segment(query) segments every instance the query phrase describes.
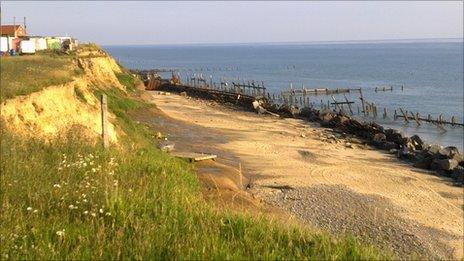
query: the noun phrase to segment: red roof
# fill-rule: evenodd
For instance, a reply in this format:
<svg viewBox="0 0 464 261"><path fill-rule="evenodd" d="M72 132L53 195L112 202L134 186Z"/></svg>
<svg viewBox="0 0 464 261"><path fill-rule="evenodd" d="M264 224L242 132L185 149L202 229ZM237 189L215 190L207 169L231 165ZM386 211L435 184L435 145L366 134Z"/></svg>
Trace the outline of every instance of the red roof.
<svg viewBox="0 0 464 261"><path fill-rule="evenodd" d="M20 25L1 25L1 34L4 35L14 35L15 31L19 29L17 28L23 27Z"/></svg>

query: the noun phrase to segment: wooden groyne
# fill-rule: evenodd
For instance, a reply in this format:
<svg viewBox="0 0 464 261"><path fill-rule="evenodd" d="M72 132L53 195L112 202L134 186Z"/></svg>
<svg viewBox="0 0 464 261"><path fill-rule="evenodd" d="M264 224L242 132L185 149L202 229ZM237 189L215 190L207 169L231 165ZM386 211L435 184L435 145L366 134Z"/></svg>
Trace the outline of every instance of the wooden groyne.
<svg viewBox="0 0 464 261"><path fill-rule="evenodd" d="M213 76L206 77L201 73L197 73L187 74L183 81L179 73L173 73L170 80L161 78L157 73L159 70L153 70L132 70L132 72L137 74L145 83L146 89L153 90L162 90L178 92L179 93L184 92L190 96L214 100L236 104L249 109L253 108L252 103L256 100L260 100L268 106L275 108L283 107L289 108L293 111L309 108L313 109L318 108L322 111L328 110L347 115L359 115L365 118L377 118L381 116L384 119L403 119L405 123L414 122L419 126L424 122L436 125L440 129L445 130L444 125L464 127L463 122L458 122L456 117L452 116L449 120L444 119L442 114L435 119L429 115L426 117L406 111L401 108L395 110L393 115L389 114L387 107L380 108L373 102L368 101L363 95L363 88L338 88L334 89L324 88L305 88L303 84L301 88L295 89L290 83L290 89L284 90L279 93L269 93L263 81L245 81L238 78L230 81L222 78L217 82L213 80ZM382 91L393 91L393 86L388 87L376 87L375 92ZM319 102L314 101L314 97L319 95L324 96L329 96L325 103L321 98ZM354 100L349 100L345 94L352 93L359 96ZM342 100L337 100L336 96L338 97L342 96ZM399 88L404 89L403 84Z"/></svg>
<svg viewBox="0 0 464 261"><path fill-rule="evenodd" d="M185 85L179 84L181 85L169 83L161 86L159 90L169 91L187 95L190 96L204 99L217 101L223 103L227 103L234 104L241 107L252 110L253 108L252 103L258 98L244 93L239 93L227 90L221 90L212 88L202 87L196 87Z"/></svg>
<svg viewBox="0 0 464 261"><path fill-rule="evenodd" d="M402 113L398 115L396 110L395 109L394 115L394 119L401 118L406 122L409 122L409 120L414 121L418 124L416 125L421 125L421 122L426 122L441 125L447 124L453 126L464 126L464 124L456 121L456 117L452 116L450 120L448 121L444 119L443 114L441 114L436 118L438 119L433 119L431 115L429 113L426 118L420 116L420 115L417 111L414 115L411 111L409 115L408 112L399 107L399 111Z"/></svg>

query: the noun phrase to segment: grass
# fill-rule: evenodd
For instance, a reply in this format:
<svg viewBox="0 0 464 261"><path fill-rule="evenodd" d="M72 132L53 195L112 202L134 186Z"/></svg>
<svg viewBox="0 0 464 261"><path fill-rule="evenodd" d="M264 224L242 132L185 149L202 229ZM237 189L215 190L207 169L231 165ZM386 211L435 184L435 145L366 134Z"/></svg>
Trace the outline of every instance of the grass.
<svg viewBox="0 0 464 261"><path fill-rule="evenodd" d="M100 145L81 139L81 129L77 126L55 139L47 142L37 139L26 139L7 131L3 132L1 146L1 180L0 253L0 259L257 259L380 259L387 258L371 247L361 245L351 238L343 237L336 239L330 235L272 221L263 216L250 216L213 208L203 199L200 185L194 174L193 166L185 162L171 157L153 146L148 128L131 120L128 111L150 105L143 103L116 89L95 90L95 95L107 93L109 110L117 116L117 123L127 134L122 139L121 146L103 150Z"/></svg>
<svg viewBox="0 0 464 261"><path fill-rule="evenodd" d="M124 72L122 73L116 73L116 76L119 82L125 86L126 86L127 90L130 91L135 91L135 89L136 79L129 74Z"/></svg>
<svg viewBox="0 0 464 261"><path fill-rule="evenodd" d="M72 57L61 55L48 54L37 54L33 56L22 56L0 57L0 74L1 92L0 99L1 101L21 95L26 95L41 90L47 86L63 84L71 81L73 77L82 73L81 71L72 66L71 61Z"/></svg>

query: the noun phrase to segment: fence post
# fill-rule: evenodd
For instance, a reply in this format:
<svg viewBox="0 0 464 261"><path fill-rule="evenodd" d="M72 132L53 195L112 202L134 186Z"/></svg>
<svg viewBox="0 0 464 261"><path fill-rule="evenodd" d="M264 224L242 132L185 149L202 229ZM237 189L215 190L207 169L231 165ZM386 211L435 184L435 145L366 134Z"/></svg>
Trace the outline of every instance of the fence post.
<svg viewBox="0 0 464 261"><path fill-rule="evenodd" d="M101 108L102 126L102 136L103 146L104 148L108 148L109 144L108 135L107 116L107 98L106 94L102 94L101 99Z"/></svg>

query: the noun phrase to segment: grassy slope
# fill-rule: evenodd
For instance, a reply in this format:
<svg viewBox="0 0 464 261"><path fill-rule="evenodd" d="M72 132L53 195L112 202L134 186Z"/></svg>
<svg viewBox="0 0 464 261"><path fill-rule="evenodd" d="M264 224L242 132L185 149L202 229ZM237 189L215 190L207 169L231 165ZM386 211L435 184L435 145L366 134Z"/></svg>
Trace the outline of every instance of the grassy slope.
<svg viewBox="0 0 464 261"><path fill-rule="evenodd" d="M63 84L71 81L73 76L79 75L82 71L71 69L70 63L72 58L68 56L45 53L32 56L24 56L0 57L1 89L0 101L20 95L26 95L36 91L39 91L48 86Z"/></svg>
<svg viewBox="0 0 464 261"><path fill-rule="evenodd" d="M126 112L137 107L149 106L114 89L105 91L108 95L109 108L117 117L118 123L128 135L123 138L122 148L112 148L106 151L95 145L79 139L78 128L49 143L38 140L26 140L11 133L3 133L1 148L1 185L0 250L1 258L24 259L110 259L123 258L146 259L150 258L191 259L222 259L227 258L246 259L370 259L383 258L372 247L361 246L352 239L344 238L336 240L331 236L270 221L261 216L251 217L226 211L219 212L205 202L201 195L199 185L191 165L171 157L155 148L150 140L151 134L147 128L131 120ZM119 80L133 90L133 82L128 75L118 75ZM97 90L96 95L104 90Z"/></svg>

